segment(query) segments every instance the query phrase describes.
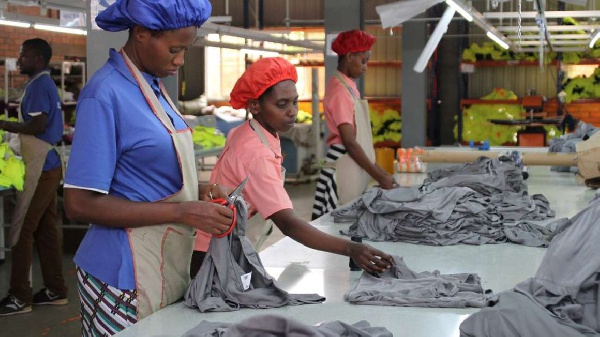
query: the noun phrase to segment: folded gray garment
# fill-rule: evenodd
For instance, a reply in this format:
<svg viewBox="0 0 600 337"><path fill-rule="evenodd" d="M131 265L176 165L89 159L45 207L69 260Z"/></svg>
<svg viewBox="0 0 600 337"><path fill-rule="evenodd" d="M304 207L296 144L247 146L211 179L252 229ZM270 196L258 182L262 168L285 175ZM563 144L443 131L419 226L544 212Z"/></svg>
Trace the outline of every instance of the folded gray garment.
<svg viewBox="0 0 600 337"><path fill-rule="evenodd" d="M229 323L219 323L204 321L197 326L187 332L183 337L277 337L281 336L292 337L310 336L311 337L337 337L342 336L365 337L389 337L393 336L391 332L383 327L371 327L368 321L363 320L353 324L349 324L339 321L330 321L314 326L307 325L288 317L277 315L267 314L254 316L235 324Z"/></svg>
<svg viewBox="0 0 600 337"><path fill-rule="evenodd" d="M266 272L258 255L251 243L245 236L245 230L247 218L247 206L243 198L239 197L235 202L235 206L238 212L236 226L228 236L221 238L212 238L211 242L200 269L188 288L184 297L184 304L189 307L196 308L202 312L212 312L233 311L242 308L274 308L286 305L294 305L320 303L324 301L325 297L315 294L290 294L280 288L275 280Z"/></svg>
<svg viewBox="0 0 600 337"><path fill-rule="evenodd" d="M520 222L513 226L504 226L503 230L509 242L521 244L532 247L547 247L551 241L552 230L548 227L528 222Z"/></svg>
<svg viewBox="0 0 600 337"><path fill-rule="evenodd" d="M519 336L544 337L555 337L600 336L600 250L597 245L600 240L600 199L595 199L589 205L570 220L557 219L557 228L554 232L554 236L543 258L539 268L534 276L517 284L514 288L492 297L488 303L492 307L483 309L467 318L460 326L461 336L468 337L515 337Z"/></svg>
<svg viewBox="0 0 600 337"><path fill-rule="evenodd" d="M437 271L431 272L415 272L406 266L402 257L394 256L394 266L376 277L364 272L361 276L346 293L344 297L346 301L357 304L381 305L411 307L461 308L470 307L481 307L485 305L484 291L481 285L481 281L477 274L468 273L446 274L441 274Z"/></svg>
<svg viewBox="0 0 600 337"><path fill-rule="evenodd" d="M495 296L493 307L484 309L468 317L460 326L460 337L583 337L600 336L598 333L589 328L582 325L575 325L550 314L547 310L524 294L512 291L506 291Z"/></svg>

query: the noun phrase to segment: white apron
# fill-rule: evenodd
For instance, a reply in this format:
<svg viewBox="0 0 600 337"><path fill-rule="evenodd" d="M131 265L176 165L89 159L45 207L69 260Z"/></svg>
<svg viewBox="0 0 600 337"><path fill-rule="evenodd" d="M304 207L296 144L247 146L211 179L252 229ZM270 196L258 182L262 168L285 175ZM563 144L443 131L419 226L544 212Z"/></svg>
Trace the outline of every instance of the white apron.
<svg viewBox="0 0 600 337"><path fill-rule="evenodd" d="M189 268L195 240L195 228L181 224L172 223L159 225L127 229L128 237L132 252L138 301L137 316L138 320L143 318L164 307L181 299L190 281ZM198 200L198 184L191 129L176 130L153 91L137 68L130 60L122 49L122 54L129 69L154 113L171 135L180 166L183 179L182 189L174 194L159 202L178 202ZM161 92L173 109L179 114L178 110L170 99L161 83Z"/></svg>
<svg viewBox="0 0 600 337"><path fill-rule="evenodd" d="M271 233L274 224L272 220L268 219L263 224L261 227L260 235L258 240L255 246L255 250L258 251L262 245L266 240ZM252 129L256 132L259 137L261 141L266 147L271 148L271 147L262 130L261 126L252 118L249 123ZM285 167L281 166L282 180L282 184L284 184L285 180L286 171Z"/></svg>
<svg viewBox="0 0 600 337"><path fill-rule="evenodd" d="M39 179L42 173L44 164L48 153L54 146L32 135L28 135L19 133L20 149L21 154L25 167L24 187L22 191L17 191L16 198L15 210L12 217L9 230L9 241L12 248L18 243L25 216L30 205L38 184ZM20 123L24 122L21 105L29 84L44 75L50 76L50 71L42 71L28 81L20 100L18 115L18 119Z"/></svg>
<svg viewBox="0 0 600 337"><path fill-rule="evenodd" d="M353 200L360 195L367 189L368 185L371 180L371 176L352 159L348 153L347 153L338 158L335 164L335 178L337 189L338 205L343 205ZM368 104L367 100L362 100L356 96L354 92L337 72L335 75L346 87L352 96L354 103L354 116L356 132L356 141L363 149L370 161L374 163L376 158L373 143Z"/></svg>

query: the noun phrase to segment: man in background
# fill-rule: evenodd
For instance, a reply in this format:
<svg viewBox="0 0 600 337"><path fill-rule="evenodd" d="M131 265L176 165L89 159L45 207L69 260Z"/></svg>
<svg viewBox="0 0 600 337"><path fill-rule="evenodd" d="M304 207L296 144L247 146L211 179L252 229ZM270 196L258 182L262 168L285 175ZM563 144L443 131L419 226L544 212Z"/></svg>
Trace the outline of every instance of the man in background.
<svg viewBox="0 0 600 337"><path fill-rule="evenodd" d="M57 88L47 68L52 55L51 46L43 39L36 38L23 41L17 63L21 73L29 77L20 100L18 122L0 121L0 129L19 134L21 155L25 164L25 178L23 191L17 193L17 199L9 233L11 249L11 273L9 294L0 303L0 316L5 316L30 312L33 304L63 305L68 303L66 285L62 270L61 234L57 225L57 192L62 176L62 168L61 159L54 145L60 141L63 133L63 119L60 99ZM34 243L38 253L42 272L44 288L32 295L30 273Z"/></svg>

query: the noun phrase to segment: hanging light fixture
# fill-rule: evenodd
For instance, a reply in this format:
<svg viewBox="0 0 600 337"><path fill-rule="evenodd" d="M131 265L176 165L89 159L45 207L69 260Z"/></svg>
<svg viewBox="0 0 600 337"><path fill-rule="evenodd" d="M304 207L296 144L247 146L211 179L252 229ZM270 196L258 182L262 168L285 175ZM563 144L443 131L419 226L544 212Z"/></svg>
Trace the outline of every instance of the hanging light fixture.
<svg viewBox="0 0 600 337"><path fill-rule="evenodd" d="M589 45L590 48L592 48L596 45L595 44L600 37L600 29L599 29L595 31L591 38Z"/></svg>
<svg viewBox="0 0 600 337"><path fill-rule="evenodd" d="M34 24L33 27L35 29L50 31L54 32L71 34L80 35L87 35L87 31L82 29L70 28L58 26L50 25L38 24Z"/></svg>

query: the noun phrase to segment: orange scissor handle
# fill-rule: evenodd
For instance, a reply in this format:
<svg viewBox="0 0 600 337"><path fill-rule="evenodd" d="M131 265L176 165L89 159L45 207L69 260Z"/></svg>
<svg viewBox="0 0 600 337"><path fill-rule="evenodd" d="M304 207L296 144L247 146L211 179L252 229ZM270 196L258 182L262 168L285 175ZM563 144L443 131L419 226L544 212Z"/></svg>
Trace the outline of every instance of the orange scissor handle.
<svg viewBox="0 0 600 337"><path fill-rule="evenodd" d="M213 234L214 237L221 238L226 236L230 234L235 226L236 225L237 215L237 211L234 205L229 203L226 199L220 198L218 198L211 201L213 203L215 203L225 207L227 207L233 211L233 219L231 224L228 230L220 234Z"/></svg>

